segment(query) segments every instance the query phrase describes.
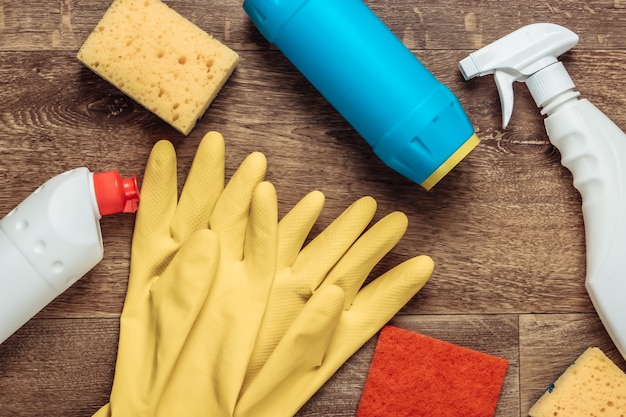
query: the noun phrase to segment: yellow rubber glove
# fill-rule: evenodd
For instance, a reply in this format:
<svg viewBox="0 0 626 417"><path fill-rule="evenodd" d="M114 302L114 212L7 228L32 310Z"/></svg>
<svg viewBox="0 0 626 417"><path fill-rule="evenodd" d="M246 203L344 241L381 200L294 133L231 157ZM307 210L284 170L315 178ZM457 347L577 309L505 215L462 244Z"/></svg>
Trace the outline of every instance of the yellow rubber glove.
<svg viewBox="0 0 626 417"><path fill-rule="evenodd" d="M235 412L235 417L291 417L338 369L353 354L399 311L422 287L431 275L434 267L432 260L426 256L419 256L406 261L361 288L372 269L395 245L404 234L407 226L407 216L398 212L389 214L361 235L376 211L375 201L368 196L358 200L302 250L301 248L323 205L323 194L315 192L305 197L279 224L279 242L277 270L268 306Z"/></svg>
<svg viewBox="0 0 626 417"><path fill-rule="evenodd" d="M239 206L227 201L218 203L211 218L210 226L220 236L221 252L219 269L206 302L196 321L180 356L155 416L165 417L178 416L192 417L197 416L225 417L232 416L269 296L275 272L278 222L275 189L265 181L257 187L251 205L249 219L245 219L247 212L242 211Z"/></svg>
<svg viewBox="0 0 626 417"><path fill-rule="evenodd" d="M99 417L154 416L162 400L162 396L199 313L214 287L213 277L224 268L218 265L221 258L217 232L210 230L210 219L216 207L240 207L239 212L249 213L253 192L263 179L266 171L265 157L259 153L253 153L243 162L224 190L224 142L220 133L210 132L203 139L198 149L179 200L178 197L176 155L173 147L168 141L160 141L154 146L148 161L142 187L142 199L138 210L132 245L130 274L127 293L121 318L117 361L115 375L109 403L94 415ZM219 232L246 233L238 226L225 231L222 224ZM245 234L229 238L244 241ZM243 221L243 217L232 220Z"/></svg>

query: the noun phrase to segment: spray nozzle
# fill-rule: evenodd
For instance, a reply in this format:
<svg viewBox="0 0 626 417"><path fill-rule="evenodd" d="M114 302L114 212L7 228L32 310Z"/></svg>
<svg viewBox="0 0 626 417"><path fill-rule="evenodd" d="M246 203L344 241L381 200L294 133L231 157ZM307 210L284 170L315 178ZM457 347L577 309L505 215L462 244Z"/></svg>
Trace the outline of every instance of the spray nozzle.
<svg viewBox="0 0 626 417"><path fill-rule="evenodd" d="M466 80L479 76L493 74L500 97L504 129L508 124L512 114L514 100L513 81L525 82L530 77L544 69L558 62L557 57L564 53L577 44L579 38L575 33L559 25L547 23L536 23L521 28L472 53L459 63L459 69ZM528 85L538 105L542 105L545 101L544 96L554 94L556 91L537 91L545 87L537 85L534 89ZM559 84L560 88L573 88L574 86L564 69L558 71L561 78L567 79Z"/></svg>

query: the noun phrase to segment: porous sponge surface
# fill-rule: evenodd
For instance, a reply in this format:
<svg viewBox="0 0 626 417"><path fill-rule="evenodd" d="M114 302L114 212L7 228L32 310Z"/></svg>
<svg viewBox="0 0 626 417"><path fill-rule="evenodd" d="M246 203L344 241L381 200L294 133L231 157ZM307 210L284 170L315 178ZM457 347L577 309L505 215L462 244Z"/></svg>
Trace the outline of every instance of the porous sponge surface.
<svg viewBox="0 0 626 417"><path fill-rule="evenodd" d="M381 330L357 413L357 417L490 417L494 415L508 365L507 360L392 326L387 325Z"/></svg>
<svg viewBox="0 0 626 417"><path fill-rule="evenodd" d="M577 358L561 375L538 400L529 411L530 417L560 417L575 416L602 417L626 417L626 376L598 347L590 347Z"/></svg>
<svg viewBox="0 0 626 417"><path fill-rule="evenodd" d="M214 99L234 70L238 62L238 54L208 34L159 0L115 0L80 49L77 56L82 63L185 135L189 133Z"/></svg>

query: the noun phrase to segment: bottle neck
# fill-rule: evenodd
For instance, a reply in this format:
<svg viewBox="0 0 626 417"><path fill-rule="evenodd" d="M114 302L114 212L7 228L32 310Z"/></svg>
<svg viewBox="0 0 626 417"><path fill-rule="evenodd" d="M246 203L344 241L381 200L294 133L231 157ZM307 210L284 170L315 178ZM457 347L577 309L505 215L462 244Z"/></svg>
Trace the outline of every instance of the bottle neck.
<svg viewBox="0 0 626 417"><path fill-rule="evenodd" d="M580 93L574 90L575 85L561 62L556 62L542 69L529 77L526 81L526 83L537 106L542 108L541 115L551 115L564 103L572 100L576 100Z"/></svg>
<svg viewBox="0 0 626 417"><path fill-rule="evenodd" d="M564 104L571 101L577 101L580 94L579 92L571 89L558 95L549 100L544 104L540 114L549 116L553 114Z"/></svg>

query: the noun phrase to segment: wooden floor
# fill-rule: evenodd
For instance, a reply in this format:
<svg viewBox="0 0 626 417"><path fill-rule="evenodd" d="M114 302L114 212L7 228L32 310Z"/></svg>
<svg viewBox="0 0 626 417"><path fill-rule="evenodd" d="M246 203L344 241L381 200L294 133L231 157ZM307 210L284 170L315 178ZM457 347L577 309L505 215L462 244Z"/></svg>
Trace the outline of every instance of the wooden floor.
<svg viewBox="0 0 626 417"><path fill-rule="evenodd" d="M159 139L170 139L178 150L182 183L201 137L209 130L219 130L226 138L228 176L249 152L262 151L269 160L269 178L277 188L281 215L308 191L319 188L328 202L315 232L319 232L351 202L366 194L378 200L378 218L396 209L407 213L410 222L407 234L374 272L381 272L416 254L428 254L436 261L436 270L426 287L392 320L395 325L507 359L510 363L496 414L500 417L527 416L528 409L566 365L588 346L598 346L625 371L626 366L604 329L585 291L585 241L580 197L556 149L548 141L540 114L524 85L515 85L515 109L510 126L502 131L500 105L492 76L464 82L457 68L458 61L476 49L526 24L552 21L580 34L580 43L562 58L578 89L621 127L626 129L626 1L543 2L370 0L368 4L421 61L458 96L483 142L430 193L384 166L355 132L275 48L270 47L250 23L238 0L173 0L166 3L241 54L240 64L220 95L189 136L185 138L81 65L74 55L109 5L109 0L0 0L0 218L49 177L80 165L97 170L119 169L123 174L142 174L151 146ZM119 319L127 283L133 215L116 215L102 220L106 257L98 266L0 346L0 416L85 417L107 401L114 371ZM371 339L300 412L298 416L354 416L376 341Z"/></svg>

